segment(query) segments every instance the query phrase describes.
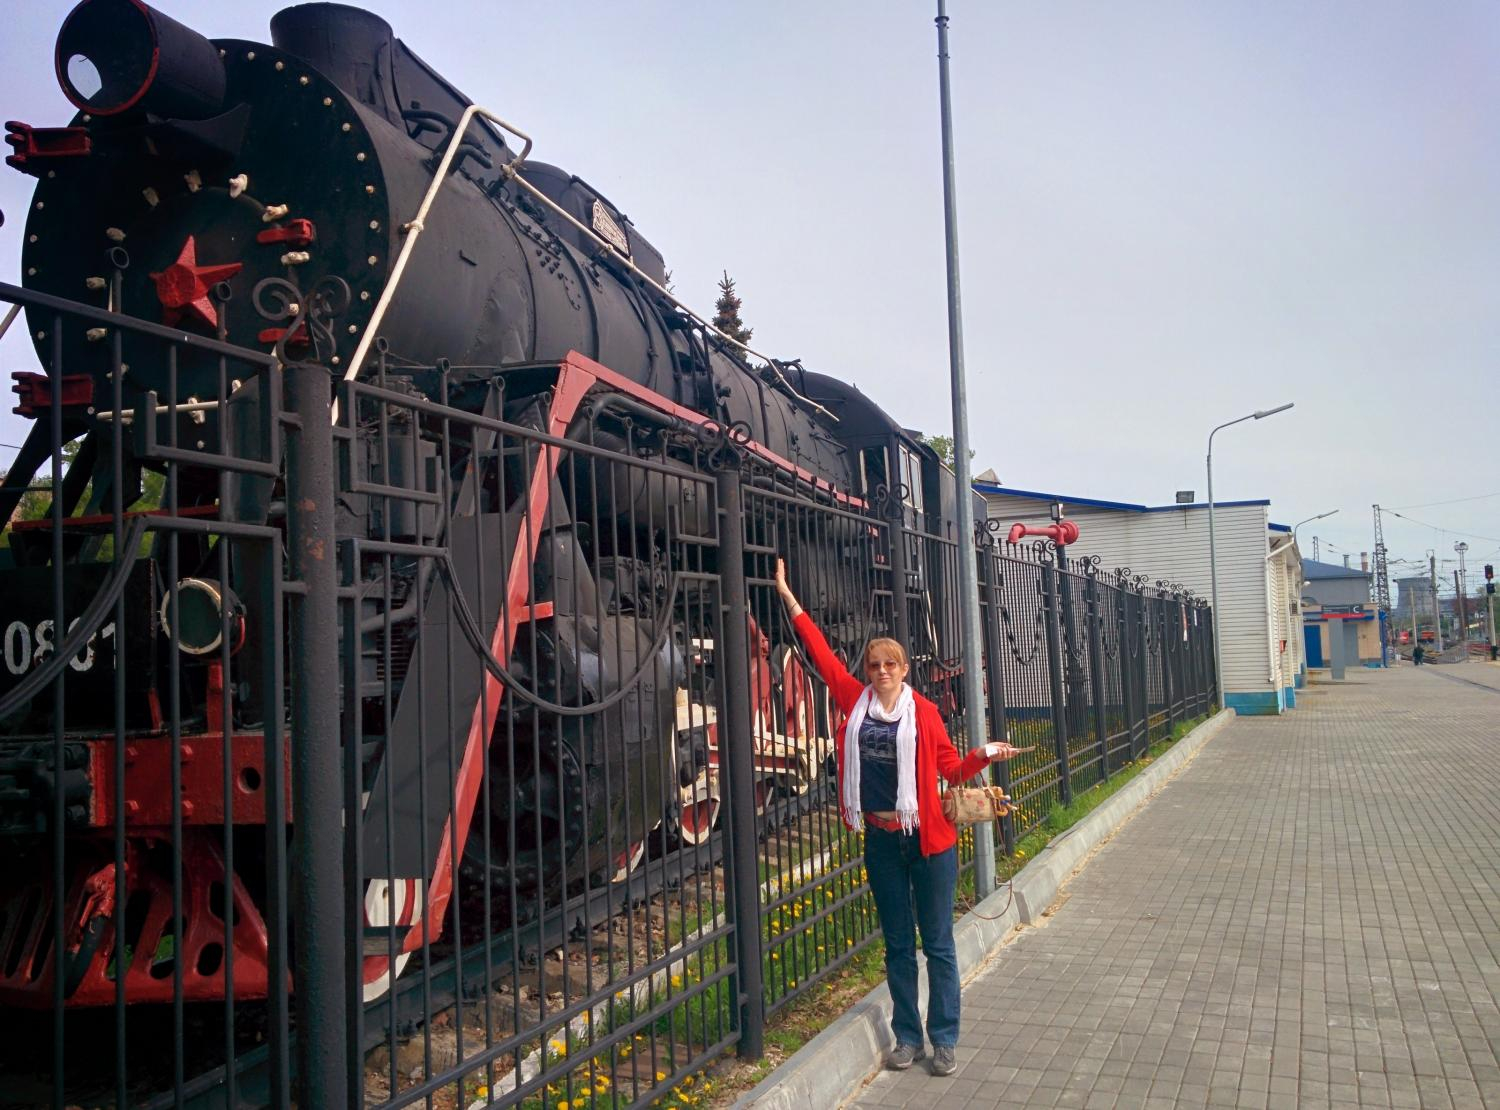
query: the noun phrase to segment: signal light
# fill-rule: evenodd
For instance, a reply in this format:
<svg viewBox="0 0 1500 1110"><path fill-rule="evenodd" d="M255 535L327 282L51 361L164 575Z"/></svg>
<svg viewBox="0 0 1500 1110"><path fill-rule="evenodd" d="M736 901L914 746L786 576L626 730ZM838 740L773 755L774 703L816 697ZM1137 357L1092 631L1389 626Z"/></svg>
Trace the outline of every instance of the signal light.
<svg viewBox="0 0 1500 1110"><path fill-rule="evenodd" d="M1484 576L1486 580L1492 580L1494 577L1494 568L1492 564L1484 564Z"/></svg>

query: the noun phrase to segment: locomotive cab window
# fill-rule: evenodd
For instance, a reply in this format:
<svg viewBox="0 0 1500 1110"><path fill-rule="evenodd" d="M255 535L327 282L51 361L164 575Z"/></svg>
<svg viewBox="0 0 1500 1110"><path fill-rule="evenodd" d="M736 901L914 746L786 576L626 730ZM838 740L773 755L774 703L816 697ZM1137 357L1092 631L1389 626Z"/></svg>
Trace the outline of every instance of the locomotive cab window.
<svg viewBox="0 0 1500 1110"><path fill-rule="evenodd" d="M868 496L883 485L889 487L886 460L886 449L882 446L864 447L860 453L861 475L864 493Z"/></svg>
<svg viewBox="0 0 1500 1110"><path fill-rule="evenodd" d="M920 456L903 444L900 448L901 468L901 481L904 486L903 503L913 511L916 521L920 523L924 505L922 463Z"/></svg>

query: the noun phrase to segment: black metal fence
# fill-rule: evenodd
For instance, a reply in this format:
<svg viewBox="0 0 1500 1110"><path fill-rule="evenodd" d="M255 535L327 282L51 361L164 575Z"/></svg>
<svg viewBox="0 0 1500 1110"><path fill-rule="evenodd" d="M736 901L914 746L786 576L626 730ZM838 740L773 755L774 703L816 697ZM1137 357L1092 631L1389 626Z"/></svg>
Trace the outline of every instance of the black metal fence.
<svg viewBox="0 0 1500 1110"><path fill-rule="evenodd" d="M639 1106L669 1094L726 1049L760 1056L766 1017L819 985L880 935L856 836L839 820L834 775L838 718L771 587L777 557L836 650L853 661L872 636L890 634L910 646L913 685L940 705L957 744L1004 734L1036 750L993 772L1021 806L989 834L1002 850L1212 703L1211 612L1179 589L983 534L979 543L987 704L964 705L955 539L894 497L867 504L793 478L731 430L657 411L587 360L506 369L401 366L384 350L361 380L335 383L325 370L0 285L53 345L49 372L17 387L36 424L0 494L8 521L0 564L7 604L0 683L0 833L8 861L0 887L0 1103L100 1106ZM97 374L83 375L63 344L86 332Z"/></svg>

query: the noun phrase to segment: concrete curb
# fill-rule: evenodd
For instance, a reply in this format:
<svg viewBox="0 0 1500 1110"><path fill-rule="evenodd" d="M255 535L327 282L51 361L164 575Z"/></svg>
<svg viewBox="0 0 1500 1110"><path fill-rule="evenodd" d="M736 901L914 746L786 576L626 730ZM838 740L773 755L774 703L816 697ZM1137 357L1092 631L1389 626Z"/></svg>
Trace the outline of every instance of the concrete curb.
<svg viewBox="0 0 1500 1110"><path fill-rule="evenodd" d="M1141 804L1236 716L1230 708L1202 723L1111 798L1051 844L1013 878L1010 892L1002 887L980 903L954 926L960 977L967 984L1017 925L1034 923L1056 897L1059 888L1086 854L1116 831ZM834 1107L855 1094L876 1070L889 1047L891 1003L886 985L879 985L733 1104L736 1110L802 1110L806 1107ZM926 967L919 951L919 991L925 996Z"/></svg>

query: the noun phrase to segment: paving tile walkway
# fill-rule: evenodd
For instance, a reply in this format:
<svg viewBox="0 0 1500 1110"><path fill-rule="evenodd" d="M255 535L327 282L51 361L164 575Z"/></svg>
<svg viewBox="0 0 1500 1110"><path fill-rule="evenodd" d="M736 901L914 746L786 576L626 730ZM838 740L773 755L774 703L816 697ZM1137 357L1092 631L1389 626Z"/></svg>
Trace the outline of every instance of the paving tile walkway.
<svg viewBox="0 0 1500 1110"><path fill-rule="evenodd" d="M1472 659L1467 663L1437 666L1435 673L1442 676L1449 676L1500 690L1500 663L1493 663L1487 660Z"/></svg>
<svg viewBox="0 0 1500 1110"><path fill-rule="evenodd" d="M1086 1107L1500 1107L1500 693L1409 667L1352 674L1349 683L1300 691L1297 710L1279 718L1241 718L1217 738L1074 878L1051 918L1006 947L964 991L964 1028L956 1076L938 1079L924 1069L879 1075L855 1102L873 1108Z"/></svg>

